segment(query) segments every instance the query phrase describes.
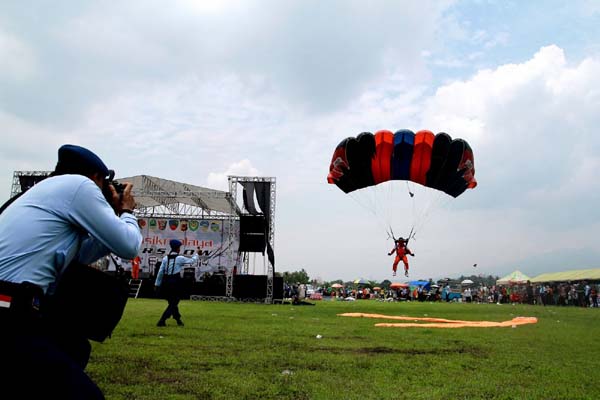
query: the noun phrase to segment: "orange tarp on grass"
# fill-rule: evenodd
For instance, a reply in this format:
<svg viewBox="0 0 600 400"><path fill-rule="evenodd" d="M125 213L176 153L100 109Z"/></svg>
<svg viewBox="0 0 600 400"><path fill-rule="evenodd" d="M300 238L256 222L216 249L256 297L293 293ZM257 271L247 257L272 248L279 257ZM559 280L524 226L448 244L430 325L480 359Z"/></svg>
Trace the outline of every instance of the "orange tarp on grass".
<svg viewBox="0 0 600 400"><path fill-rule="evenodd" d="M511 320L499 322L489 321L474 321L452 320L438 318L422 317L390 316L378 314L354 313L343 313L338 316L352 317L373 318L399 320L414 321L411 323L378 323L374 326L381 327L411 327L434 328L452 328L475 327L510 327L518 325L531 324L537 323L537 318L533 317L516 317ZM418 323L415 321L424 321L429 323Z"/></svg>

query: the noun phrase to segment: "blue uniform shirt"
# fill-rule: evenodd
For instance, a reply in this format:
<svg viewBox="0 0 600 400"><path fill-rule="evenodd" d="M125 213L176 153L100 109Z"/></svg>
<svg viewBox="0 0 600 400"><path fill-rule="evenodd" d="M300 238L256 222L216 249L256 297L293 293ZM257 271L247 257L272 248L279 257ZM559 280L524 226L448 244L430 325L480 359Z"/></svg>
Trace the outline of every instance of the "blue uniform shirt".
<svg viewBox="0 0 600 400"><path fill-rule="evenodd" d="M190 265L198 261L199 257L197 253L190 258L185 256L179 255L175 258L174 266L168 264L168 256L164 256L159 270L156 277L155 286L161 286L163 277L165 275L173 275L180 274L182 269L183 269L184 265ZM177 254L179 253L172 252L169 254Z"/></svg>
<svg viewBox="0 0 600 400"><path fill-rule="evenodd" d="M28 281L41 287L46 292L51 284L56 280L73 259L88 265L111 252L125 259L133 259L138 253L141 245L142 237L135 216L124 212L119 218L105 199L99 187L90 179L81 175L62 175L48 178L35 185L6 209L0 216L0 280L18 283Z"/></svg>

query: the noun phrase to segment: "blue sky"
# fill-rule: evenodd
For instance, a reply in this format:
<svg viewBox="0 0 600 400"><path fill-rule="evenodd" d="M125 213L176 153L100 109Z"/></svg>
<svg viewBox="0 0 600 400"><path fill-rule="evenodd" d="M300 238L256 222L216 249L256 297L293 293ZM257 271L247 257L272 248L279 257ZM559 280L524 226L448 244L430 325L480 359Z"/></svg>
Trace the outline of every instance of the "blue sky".
<svg viewBox="0 0 600 400"><path fill-rule="evenodd" d="M396 232L409 231L414 222L420 226L412 246L411 278L435 278L475 273L503 275L517 268L530 275L549 271L600 267L598 246L600 186L595 178L600 164L600 142L595 131L600 122L600 3L593 1L218 1L179 0L170 2L132 1L121 4L106 1L62 2L56 3L7 1L0 3L0 126L3 142L0 153L0 197L8 198L13 171L52 169L59 145L73 142L93 149L121 176L144 174L225 190L228 174L277 177L276 271L306 269L311 277L326 279L391 279L390 243L384 230L391 224ZM412 203L403 184L384 186L349 197L325 182L332 153L342 139L366 131L407 129L441 131L468 141L474 150L478 187L452 202L423 190Z"/></svg>

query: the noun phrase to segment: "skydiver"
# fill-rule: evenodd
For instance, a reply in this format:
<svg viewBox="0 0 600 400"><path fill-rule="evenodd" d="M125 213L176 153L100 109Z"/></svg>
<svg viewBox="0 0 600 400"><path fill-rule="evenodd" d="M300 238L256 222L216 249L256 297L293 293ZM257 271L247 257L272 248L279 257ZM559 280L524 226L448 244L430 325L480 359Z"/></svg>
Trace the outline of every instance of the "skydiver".
<svg viewBox="0 0 600 400"><path fill-rule="evenodd" d="M409 264L407 259L406 254L413 256L415 255L407 246L407 241L401 237L397 239L396 238L394 247L388 254L390 257L395 251L396 255L393 265L393 276L396 276L397 266L401 259L404 264L404 268L405 276L408 277Z"/></svg>

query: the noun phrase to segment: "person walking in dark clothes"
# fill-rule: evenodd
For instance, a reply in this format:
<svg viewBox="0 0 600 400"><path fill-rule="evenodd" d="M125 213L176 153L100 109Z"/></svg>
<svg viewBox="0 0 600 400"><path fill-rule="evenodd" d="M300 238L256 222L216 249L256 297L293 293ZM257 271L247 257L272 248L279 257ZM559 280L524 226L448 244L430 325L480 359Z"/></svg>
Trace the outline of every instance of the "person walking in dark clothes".
<svg viewBox="0 0 600 400"><path fill-rule="evenodd" d="M178 306L180 301L180 296L182 280L181 274L184 266L198 261L200 249L191 258L179 254L182 244L179 240L174 239L170 241L171 251L163 259L156 278L155 287L168 302L168 305L157 324L157 326L162 327L166 326L166 320L173 316L179 326L184 326Z"/></svg>

